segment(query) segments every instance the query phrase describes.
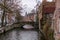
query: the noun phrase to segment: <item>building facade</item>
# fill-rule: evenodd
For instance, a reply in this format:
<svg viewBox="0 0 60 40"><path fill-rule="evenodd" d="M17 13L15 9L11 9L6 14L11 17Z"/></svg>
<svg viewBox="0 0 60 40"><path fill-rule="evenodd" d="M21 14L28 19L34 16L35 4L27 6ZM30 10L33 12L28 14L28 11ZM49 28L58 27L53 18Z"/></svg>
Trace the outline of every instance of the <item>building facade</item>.
<svg viewBox="0 0 60 40"><path fill-rule="evenodd" d="M36 20L36 13L28 13L30 14L25 14L27 15L23 17L23 22L35 22Z"/></svg>
<svg viewBox="0 0 60 40"><path fill-rule="evenodd" d="M39 6L39 29L42 29L46 36L48 40L54 39L53 38L55 37L49 37L49 33L52 32L52 33L54 32L48 30L52 29L51 26L52 28L51 24L52 26L52 20L55 10L55 0L53 0L50 2L46 1L48 0L43 0L42 4ZM54 35L53 34L53 36L54 36ZM50 38L51 39L49 39L49 38Z"/></svg>
<svg viewBox="0 0 60 40"><path fill-rule="evenodd" d="M60 4L60 0L56 0L56 11L55 9L53 20L54 20L53 24L55 33L54 34L55 40L60 40L60 6L59 2Z"/></svg>

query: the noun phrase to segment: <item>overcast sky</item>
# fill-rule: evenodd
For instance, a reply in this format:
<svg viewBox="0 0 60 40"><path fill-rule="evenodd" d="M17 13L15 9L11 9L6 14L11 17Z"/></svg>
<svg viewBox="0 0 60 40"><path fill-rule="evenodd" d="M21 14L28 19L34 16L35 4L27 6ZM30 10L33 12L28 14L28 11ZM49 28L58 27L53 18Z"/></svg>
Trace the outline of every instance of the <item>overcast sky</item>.
<svg viewBox="0 0 60 40"><path fill-rule="evenodd" d="M38 1L42 2L42 0L23 0L21 1L22 5L22 6L24 10L21 11L23 11L22 15L25 15L25 12L30 13L33 8L34 10L34 8L36 5ZM47 1L51 1L53 0L49 0Z"/></svg>
<svg viewBox="0 0 60 40"><path fill-rule="evenodd" d="M22 6L24 10L23 9L23 14L21 15L25 15L25 12L30 13L33 8L34 10L34 8L39 0L38 1L34 0L22 0Z"/></svg>

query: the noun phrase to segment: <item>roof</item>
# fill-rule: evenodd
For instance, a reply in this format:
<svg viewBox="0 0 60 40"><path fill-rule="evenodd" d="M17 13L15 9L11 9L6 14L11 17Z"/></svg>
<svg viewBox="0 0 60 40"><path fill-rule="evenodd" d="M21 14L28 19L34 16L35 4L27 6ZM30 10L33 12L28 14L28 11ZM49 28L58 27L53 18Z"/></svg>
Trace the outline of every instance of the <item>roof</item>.
<svg viewBox="0 0 60 40"><path fill-rule="evenodd" d="M43 4L43 12L46 13L53 13L55 9L55 2L47 2Z"/></svg>
<svg viewBox="0 0 60 40"><path fill-rule="evenodd" d="M27 14L27 16L31 16L37 14L35 13L31 13Z"/></svg>

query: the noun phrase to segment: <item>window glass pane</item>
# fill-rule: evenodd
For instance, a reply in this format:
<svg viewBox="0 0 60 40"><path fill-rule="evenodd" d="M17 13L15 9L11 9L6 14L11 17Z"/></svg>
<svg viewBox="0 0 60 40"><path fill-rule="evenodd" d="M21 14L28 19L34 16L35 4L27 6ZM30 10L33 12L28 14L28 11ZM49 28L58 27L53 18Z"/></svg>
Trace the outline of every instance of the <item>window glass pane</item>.
<svg viewBox="0 0 60 40"><path fill-rule="evenodd" d="M47 0L48 2L52 2L54 0Z"/></svg>

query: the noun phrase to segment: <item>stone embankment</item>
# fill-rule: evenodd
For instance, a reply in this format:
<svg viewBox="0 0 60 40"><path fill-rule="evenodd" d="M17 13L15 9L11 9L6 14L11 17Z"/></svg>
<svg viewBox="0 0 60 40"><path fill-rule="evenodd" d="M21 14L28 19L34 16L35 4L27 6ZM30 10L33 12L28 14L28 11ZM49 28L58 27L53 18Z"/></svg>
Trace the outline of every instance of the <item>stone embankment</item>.
<svg viewBox="0 0 60 40"><path fill-rule="evenodd" d="M14 25L9 25L4 27L0 27L0 33L2 33L12 29L17 27L21 27L21 25L19 24L12 24Z"/></svg>

